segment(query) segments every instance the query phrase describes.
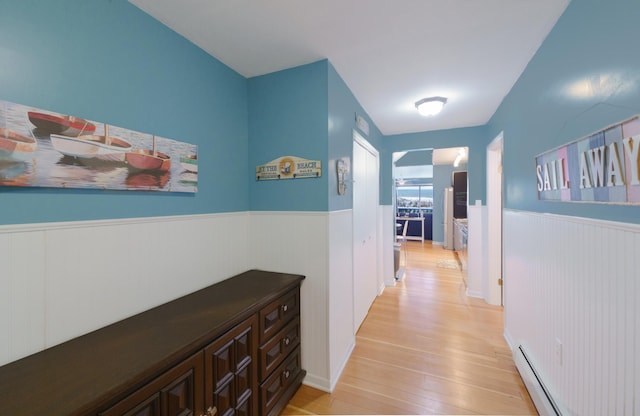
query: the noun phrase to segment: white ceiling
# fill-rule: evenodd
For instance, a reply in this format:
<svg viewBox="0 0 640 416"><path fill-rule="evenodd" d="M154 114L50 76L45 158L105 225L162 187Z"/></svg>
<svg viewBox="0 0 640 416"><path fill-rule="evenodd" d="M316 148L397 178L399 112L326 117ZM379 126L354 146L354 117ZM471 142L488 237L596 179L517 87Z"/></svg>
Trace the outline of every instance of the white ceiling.
<svg viewBox="0 0 640 416"><path fill-rule="evenodd" d="M568 4L570 0L129 0L135 5L244 76L252 77L327 58L384 135L482 125L487 123ZM420 99L436 95L448 97L448 103L439 115L427 118L419 115L413 104Z"/></svg>

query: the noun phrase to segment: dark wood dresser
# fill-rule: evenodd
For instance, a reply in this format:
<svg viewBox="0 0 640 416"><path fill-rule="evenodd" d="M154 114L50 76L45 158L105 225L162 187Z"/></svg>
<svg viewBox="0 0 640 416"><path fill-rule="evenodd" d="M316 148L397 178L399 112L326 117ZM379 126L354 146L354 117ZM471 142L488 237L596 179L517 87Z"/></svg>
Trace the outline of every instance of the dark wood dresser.
<svg viewBox="0 0 640 416"><path fill-rule="evenodd" d="M14 416L27 415L146 415L195 416L216 414L221 415L268 415L279 414L299 387L306 373L301 367L300 326L300 286L305 276L255 270L251 270L206 288L51 348L0 367L0 415Z"/></svg>

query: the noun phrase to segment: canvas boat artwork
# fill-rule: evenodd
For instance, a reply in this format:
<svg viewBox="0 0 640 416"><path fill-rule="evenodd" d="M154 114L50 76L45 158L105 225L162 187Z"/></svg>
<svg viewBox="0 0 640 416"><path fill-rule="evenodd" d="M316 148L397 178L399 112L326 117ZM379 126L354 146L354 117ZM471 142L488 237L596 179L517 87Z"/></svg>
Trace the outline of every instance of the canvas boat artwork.
<svg viewBox="0 0 640 416"><path fill-rule="evenodd" d="M11 161L20 162L25 161L32 157L37 149L37 143L35 139L18 133L5 128L0 128L0 161Z"/></svg>
<svg viewBox="0 0 640 416"><path fill-rule="evenodd" d="M132 146L129 142L120 138L110 136L108 125L104 125L104 135L86 135L75 137L66 136L54 134L50 135L51 142L53 147L62 154L69 157L90 160L121 162L125 162L125 152L131 150Z"/></svg>
<svg viewBox="0 0 640 416"><path fill-rule="evenodd" d="M185 155L180 158L180 162L185 171L196 173L198 172L198 164L197 155L193 154L189 154L191 155Z"/></svg>
<svg viewBox="0 0 640 416"><path fill-rule="evenodd" d="M154 135L153 140L153 145L152 149L133 149L125 154L125 159L130 168L139 171L151 171L166 172L170 170L171 166L171 156L156 150L156 139Z"/></svg>
<svg viewBox="0 0 640 416"><path fill-rule="evenodd" d="M178 192L197 192L198 177L197 172L197 145L132 130L83 118L53 112L6 101L0 101L0 186L16 186L153 191ZM170 163L174 159L181 163Z"/></svg>
<svg viewBox="0 0 640 416"><path fill-rule="evenodd" d="M31 123L39 129L44 132L76 137L82 134L91 134L95 131L96 126L83 118L53 114L35 111L28 111L28 117Z"/></svg>

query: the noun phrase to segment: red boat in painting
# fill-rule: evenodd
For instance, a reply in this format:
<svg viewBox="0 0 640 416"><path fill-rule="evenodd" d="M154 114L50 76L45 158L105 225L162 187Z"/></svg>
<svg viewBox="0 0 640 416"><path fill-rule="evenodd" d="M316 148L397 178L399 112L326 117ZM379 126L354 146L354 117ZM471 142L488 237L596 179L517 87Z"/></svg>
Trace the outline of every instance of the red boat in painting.
<svg viewBox="0 0 640 416"><path fill-rule="evenodd" d="M30 111L28 115L29 120L39 129L48 133L59 134L67 136L75 137L86 134L91 134L95 132L96 126L88 121L82 118L71 116L59 115Z"/></svg>
<svg viewBox="0 0 640 416"><path fill-rule="evenodd" d="M131 169L142 171L163 171L165 172L169 170L171 166L171 161L170 156L164 153L151 150L141 149L135 149L125 154L125 159Z"/></svg>
<svg viewBox="0 0 640 416"><path fill-rule="evenodd" d="M126 153L125 160L132 170L143 171L149 171L168 172L171 166L171 160L170 156L164 153L156 151L156 139L154 135L153 140L153 145L152 149L134 149Z"/></svg>
<svg viewBox="0 0 640 416"><path fill-rule="evenodd" d="M19 162L26 161L33 157L34 153L37 149L37 143L34 138L25 136L6 128L0 128L0 161Z"/></svg>

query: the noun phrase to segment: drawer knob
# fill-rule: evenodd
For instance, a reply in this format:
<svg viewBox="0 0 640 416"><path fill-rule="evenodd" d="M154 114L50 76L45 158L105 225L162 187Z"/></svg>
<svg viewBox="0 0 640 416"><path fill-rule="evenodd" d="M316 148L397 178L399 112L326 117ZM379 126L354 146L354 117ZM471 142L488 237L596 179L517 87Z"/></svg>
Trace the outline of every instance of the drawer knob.
<svg viewBox="0 0 640 416"><path fill-rule="evenodd" d="M288 346L289 345L291 341L289 337L287 337L283 339L283 342L285 346Z"/></svg>
<svg viewBox="0 0 640 416"><path fill-rule="evenodd" d="M282 310L283 312L287 312L288 310L288 305L284 304L286 305L282 305Z"/></svg>
<svg viewBox="0 0 640 416"><path fill-rule="evenodd" d="M285 380L286 379L288 379L290 375L290 371L289 370L285 370L284 373Z"/></svg>
<svg viewBox="0 0 640 416"><path fill-rule="evenodd" d="M213 406L213 407L210 406L206 411L206 413L201 416L215 416L217 413L217 407Z"/></svg>

